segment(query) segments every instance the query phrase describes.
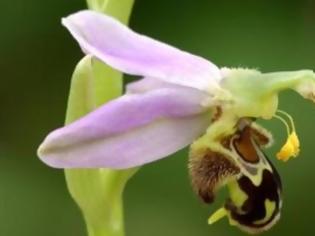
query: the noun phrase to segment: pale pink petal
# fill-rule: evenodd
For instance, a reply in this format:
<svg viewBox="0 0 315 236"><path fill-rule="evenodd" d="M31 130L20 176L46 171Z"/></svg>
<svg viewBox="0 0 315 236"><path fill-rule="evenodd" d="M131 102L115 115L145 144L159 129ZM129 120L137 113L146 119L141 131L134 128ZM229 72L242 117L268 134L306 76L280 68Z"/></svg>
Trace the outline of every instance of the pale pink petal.
<svg viewBox="0 0 315 236"><path fill-rule="evenodd" d="M98 167L125 168L150 162L164 157L186 146L205 131L206 127L210 123L209 109L202 106L201 103L208 95L197 90L184 87L179 89L173 89L169 88L154 90L150 92L142 94L134 94L126 95L110 102L84 117L73 123L62 128L56 130L48 135L39 149L38 153L42 160L49 165L60 168L83 167Z"/></svg>
<svg viewBox="0 0 315 236"><path fill-rule="evenodd" d="M121 134L97 139L75 144L75 139L72 146L59 147L55 146L53 150L46 150L43 154L39 150L39 154L44 162L52 167L61 168L104 168L123 169L138 166L158 160L166 157L185 147L190 144L204 132L209 124L210 114L204 114L182 118L161 119L141 127L133 129Z"/></svg>
<svg viewBox="0 0 315 236"><path fill-rule="evenodd" d="M144 78L134 82L128 83L126 86L126 93L130 94L131 93L142 93L147 92L153 90L165 88L172 88L174 89L179 88L183 88L183 86L174 84L175 83L169 83L165 81L157 79L151 78Z"/></svg>
<svg viewBox="0 0 315 236"><path fill-rule="evenodd" d="M134 32L116 20L106 15L91 11L87 10L73 14L62 20L63 25L66 26L85 52L94 55L109 65L121 71L129 74L155 78L164 80L168 82L191 87L206 91L218 88L218 83L221 78L220 70L212 63L200 57L190 54L158 41Z"/></svg>

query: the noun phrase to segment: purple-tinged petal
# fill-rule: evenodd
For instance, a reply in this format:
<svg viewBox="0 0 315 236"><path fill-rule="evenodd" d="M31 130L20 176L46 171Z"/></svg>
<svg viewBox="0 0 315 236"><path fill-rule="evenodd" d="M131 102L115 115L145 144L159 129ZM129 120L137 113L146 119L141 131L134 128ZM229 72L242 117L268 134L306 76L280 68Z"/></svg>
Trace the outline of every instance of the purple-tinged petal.
<svg viewBox="0 0 315 236"><path fill-rule="evenodd" d="M157 79L151 78L145 78L132 82L131 82L126 85L126 93L130 94L133 93L144 93L153 90L167 88L171 88L175 89L179 88L183 88L184 86L173 84L175 83L169 83L165 81Z"/></svg>
<svg viewBox="0 0 315 236"><path fill-rule="evenodd" d="M191 87L207 91L219 87L218 83L221 78L220 70L212 63L203 58L190 54L148 37L138 34L134 32L118 21L106 15L91 11L87 10L73 14L62 20L63 25L68 29L86 53L92 54L111 66L123 72L130 74L156 78L164 80L168 82Z"/></svg>
<svg viewBox="0 0 315 236"><path fill-rule="evenodd" d="M97 167L120 168L126 168L150 162L164 157L186 146L204 132L210 121L210 117L208 113L208 109L200 105L207 96L204 93L194 89L186 88L179 89L160 89L142 94L132 94L121 97L106 104L75 122L62 128L56 130L48 135L39 149L38 153L42 160L49 165L60 168L88 168Z"/></svg>
<svg viewBox="0 0 315 236"><path fill-rule="evenodd" d="M51 149L39 151L39 155L45 163L53 167L60 168L104 168L123 169L138 166L164 158L173 153L185 147L190 144L204 132L209 124L209 114L205 113L202 114L183 118L161 119L151 123L118 135L88 141L84 143L78 143L74 140L72 146L59 147L49 142L50 137L45 141L44 145L50 145Z"/></svg>

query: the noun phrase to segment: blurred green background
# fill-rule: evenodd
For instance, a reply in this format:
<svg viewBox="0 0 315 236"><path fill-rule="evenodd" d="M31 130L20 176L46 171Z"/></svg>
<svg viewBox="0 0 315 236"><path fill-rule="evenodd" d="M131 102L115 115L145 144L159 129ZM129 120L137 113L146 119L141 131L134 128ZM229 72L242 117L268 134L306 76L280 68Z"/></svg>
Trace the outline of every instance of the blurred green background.
<svg viewBox="0 0 315 236"><path fill-rule="evenodd" d="M0 96L0 236L83 236L87 234L79 210L69 196L64 181L63 171L49 168L40 162L35 153L37 146L49 131L63 124L71 73L82 54L77 45L60 23L60 18L85 7L85 0L53 0L49 1L35 0L0 0L0 73L1 77ZM315 69L315 1L306 0L286 1L256 0L222 1L198 0L193 1L177 0L162 0L156 1L136 0L130 26L135 30L210 59L219 66L258 68L265 72L282 70ZM125 195L125 207L126 229L128 236L192 235L235 236L244 234L234 227L229 226L227 220L223 220L212 226L207 226L207 218L223 201L219 197L216 205L210 206L202 204L192 191L187 171L187 150L183 150L173 157L144 167L129 183ZM308 235L314 233L315 191L314 127L315 115L315 106L292 92L284 92L280 98L280 108L294 115L303 148L300 157L285 164L278 162L274 157L276 152L284 141L285 130L282 124L276 120L261 122L275 134L275 145L267 152L281 174L284 187L284 203L281 221L265 235L277 235L290 234Z"/></svg>

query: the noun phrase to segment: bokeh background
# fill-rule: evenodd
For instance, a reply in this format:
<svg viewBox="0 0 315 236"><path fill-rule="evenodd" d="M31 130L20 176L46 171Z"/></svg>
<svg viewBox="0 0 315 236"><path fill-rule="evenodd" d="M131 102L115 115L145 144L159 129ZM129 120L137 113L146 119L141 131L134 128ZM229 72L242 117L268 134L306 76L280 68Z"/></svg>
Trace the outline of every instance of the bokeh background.
<svg viewBox="0 0 315 236"><path fill-rule="evenodd" d="M37 146L49 131L63 124L70 78L75 65L82 56L80 49L60 23L60 18L77 10L85 8L85 0L53 0L49 1L35 0L0 0L0 7L0 144L0 236L86 236L85 228L80 212L67 192L62 171L49 168L39 161L35 154ZM227 0L214 1L204 0L162 0L156 1L136 0L130 26L135 30L210 59L219 66L258 68L265 72L282 70L315 69L315 1L305 0L288 1L248 0L231 1ZM129 183L125 193L125 207L126 229L128 236L193 235L232 236L245 235L237 229L229 226L227 220L223 220L212 226L207 226L207 218L222 202L222 195L212 207L202 204L192 191L187 171L187 150L183 150L172 157L144 167ZM314 233L315 191L315 147L314 143L315 123L315 106L292 92L284 92L280 97L280 108L287 111L294 116L303 148L300 157L285 164L278 162L274 157L276 152L284 141L285 129L279 121L274 120L261 122L275 134L275 145L267 152L281 174L284 187L284 203L281 221L265 235L308 235Z"/></svg>

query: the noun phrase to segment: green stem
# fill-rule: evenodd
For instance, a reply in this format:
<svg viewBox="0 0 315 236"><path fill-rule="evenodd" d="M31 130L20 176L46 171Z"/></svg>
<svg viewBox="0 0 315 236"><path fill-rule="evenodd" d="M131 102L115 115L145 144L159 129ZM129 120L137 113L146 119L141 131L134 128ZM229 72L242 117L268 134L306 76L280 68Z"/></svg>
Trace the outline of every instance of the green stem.
<svg viewBox="0 0 315 236"><path fill-rule="evenodd" d="M122 199L124 187L131 176L133 176L137 169L122 170L98 169L65 169L65 175L67 184L70 194L82 211L87 226L88 236L124 236L123 206ZM86 56L77 66L72 77L65 124L68 124L90 112L99 106L121 95L122 91L122 74L114 70L91 56ZM127 23L130 15L134 0L87 0L89 7L93 9L113 16L119 19L122 23Z"/></svg>
<svg viewBox="0 0 315 236"><path fill-rule="evenodd" d="M87 225L88 235L91 236L124 236L124 231L122 196L125 185L129 178L134 174L136 170L130 171L117 171L106 169L74 169L72 170L66 170L66 178L70 192L82 211L85 220Z"/></svg>

